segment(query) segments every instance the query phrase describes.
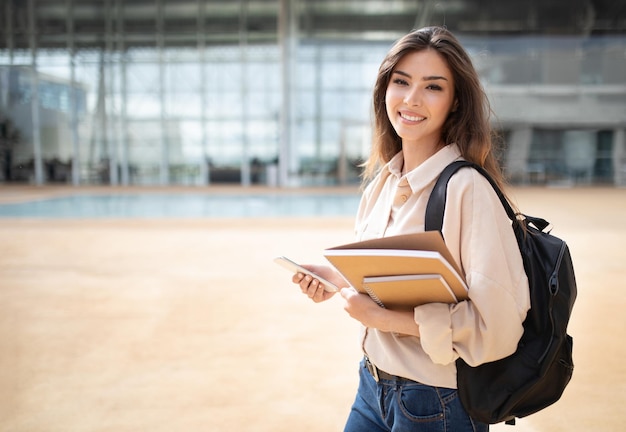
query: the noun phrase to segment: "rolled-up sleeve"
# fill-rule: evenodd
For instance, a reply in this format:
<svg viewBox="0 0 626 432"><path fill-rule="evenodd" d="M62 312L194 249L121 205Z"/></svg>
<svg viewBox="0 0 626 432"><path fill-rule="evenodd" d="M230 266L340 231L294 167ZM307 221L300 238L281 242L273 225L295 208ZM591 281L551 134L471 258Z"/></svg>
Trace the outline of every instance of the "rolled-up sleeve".
<svg viewBox="0 0 626 432"><path fill-rule="evenodd" d="M441 304L427 304L414 308L414 318L420 329L421 344L425 353L437 364L448 364L460 357L473 366L505 357L514 352L523 332L522 324L530 307L528 283L519 249L509 219L491 185L477 171L470 169L463 169L450 180L444 220L443 232L446 244L464 273L469 289L469 299L453 305Z"/></svg>

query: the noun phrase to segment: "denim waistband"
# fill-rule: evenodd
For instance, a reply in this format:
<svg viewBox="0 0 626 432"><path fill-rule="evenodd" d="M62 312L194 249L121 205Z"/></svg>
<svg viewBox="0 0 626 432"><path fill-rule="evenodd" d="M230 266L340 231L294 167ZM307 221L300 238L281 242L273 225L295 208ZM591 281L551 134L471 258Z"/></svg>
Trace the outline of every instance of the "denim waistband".
<svg viewBox="0 0 626 432"><path fill-rule="evenodd" d="M381 380L385 380L394 381L404 383L411 383L415 384L419 382L406 378L390 374L382 370L377 367L370 361L368 357L364 357L364 362L367 369L377 383Z"/></svg>

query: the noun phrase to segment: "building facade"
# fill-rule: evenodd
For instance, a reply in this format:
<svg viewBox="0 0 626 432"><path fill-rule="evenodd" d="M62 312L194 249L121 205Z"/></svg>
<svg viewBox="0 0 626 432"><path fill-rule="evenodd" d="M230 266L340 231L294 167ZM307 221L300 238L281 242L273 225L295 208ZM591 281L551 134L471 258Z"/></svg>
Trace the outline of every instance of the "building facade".
<svg viewBox="0 0 626 432"><path fill-rule="evenodd" d="M426 25L445 25L454 32L471 54L493 107L493 126L501 136L501 158L509 178L513 183L565 185L626 185L626 6L610 0L561 0L542 2L475 0L436 1L394 0L240 0L236 1L168 0L0 0L3 31L0 38L0 182L132 185L203 185L226 183L286 186L358 183L359 163L369 154L372 88L380 62L393 41L412 29Z"/></svg>

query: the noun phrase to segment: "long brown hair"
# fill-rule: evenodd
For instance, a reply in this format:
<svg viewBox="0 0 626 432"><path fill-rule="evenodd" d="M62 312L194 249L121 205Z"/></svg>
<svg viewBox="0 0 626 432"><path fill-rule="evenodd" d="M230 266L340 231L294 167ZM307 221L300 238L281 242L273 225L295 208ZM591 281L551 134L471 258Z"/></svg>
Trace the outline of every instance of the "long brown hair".
<svg viewBox="0 0 626 432"><path fill-rule="evenodd" d="M373 109L374 117L372 150L369 159L365 162L364 180L369 181L374 177L377 171L402 149L402 140L396 133L388 117L385 104L385 98L389 82L393 71L398 62L408 53L430 49L436 51L446 62L453 75L455 86L455 97L458 104L456 110L452 111L443 126L442 139L445 145L456 143L464 159L477 164L486 169L499 185L503 185L503 177L498 163L494 155L490 122L491 108L470 57L453 34L443 27L426 27L411 32L397 41L387 54L380 66L373 93Z"/></svg>

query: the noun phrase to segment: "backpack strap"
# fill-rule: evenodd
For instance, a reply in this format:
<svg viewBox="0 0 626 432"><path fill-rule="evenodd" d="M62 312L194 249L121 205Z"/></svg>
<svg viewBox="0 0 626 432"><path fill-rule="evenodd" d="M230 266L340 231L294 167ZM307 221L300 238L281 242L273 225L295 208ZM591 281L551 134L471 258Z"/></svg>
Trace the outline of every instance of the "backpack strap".
<svg viewBox="0 0 626 432"><path fill-rule="evenodd" d="M444 213L445 209L447 190L447 186L450 179L458 170L464 167L470 167L476 170L487 179L498 196L509 218L515 222L517 217L515 212L498 186L488 173L481 167L474 163L463 160L458 160L449 164L442 172L436 182L427 204L425 219L425 231L433 230L442 232ZM526 217L542 231L549 224L544 220L537 218Z"/></svg>

